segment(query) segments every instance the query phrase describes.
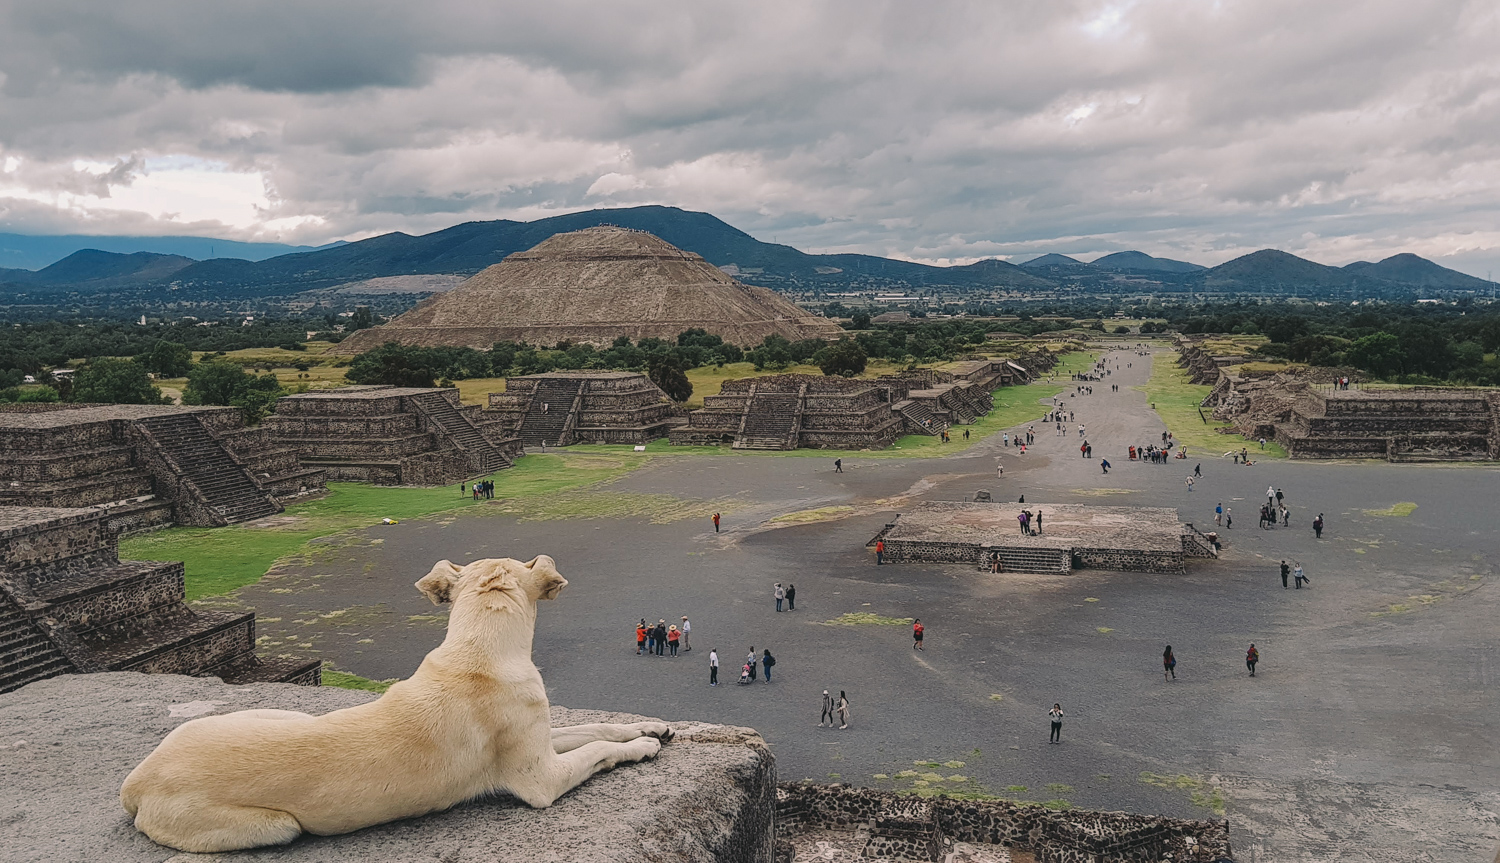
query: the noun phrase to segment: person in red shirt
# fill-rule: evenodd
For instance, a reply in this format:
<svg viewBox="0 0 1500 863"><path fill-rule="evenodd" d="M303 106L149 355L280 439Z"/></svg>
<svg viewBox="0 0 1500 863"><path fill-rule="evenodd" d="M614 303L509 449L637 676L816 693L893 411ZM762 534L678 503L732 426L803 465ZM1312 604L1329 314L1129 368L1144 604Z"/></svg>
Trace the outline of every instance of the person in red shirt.
<svg viewBox="0 0 1500 863"><path fill-rule="evenodd" d="M712 519L715 529L716 533L720 532L720 519L721 521L720 513L716 512L712 515Z"/></svg>
<svg viewBox="0 0 1500 863"><path fill-rule="evenodd" d="M919 619L915 619L913 626L914 649L923 650L924 626Z"/></svg>
<svg viewBox="0 0 1500 863"><path fill-rule="evenodd" d="M885 548L883 540L877 540L875 547L877 558L877 565L883 565L883 555Z"/></svg>
<svg viewBox="0 0 1500 863"><path fill-rule="evenodd" d="M637 650L637 655L641 655L644 650L647 637L647 631L644 618L636 628Z"/></svg>

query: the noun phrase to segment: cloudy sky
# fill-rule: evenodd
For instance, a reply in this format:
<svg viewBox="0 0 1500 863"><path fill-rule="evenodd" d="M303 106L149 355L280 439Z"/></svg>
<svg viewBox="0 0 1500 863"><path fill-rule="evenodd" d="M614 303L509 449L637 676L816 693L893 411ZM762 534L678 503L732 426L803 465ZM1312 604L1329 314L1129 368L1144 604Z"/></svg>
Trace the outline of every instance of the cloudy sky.
<svg viewBox="0 0 1500 863"><path fill-rule="evenodd" d="M1336 264L1409 250L1477 275L1500 270L1500 4L1490 0L1022 0L980 2L575 0L249 0L233 4L181 0L0 0L0 231L39 234L185 234L312 244L397 230L422 233L472 219L529 218L597 207L658 203L711 212L759 237L815 251L856 251L942 263L1055 251L1087 257L1128 248L1212 264L1268 246Z"/></svg>

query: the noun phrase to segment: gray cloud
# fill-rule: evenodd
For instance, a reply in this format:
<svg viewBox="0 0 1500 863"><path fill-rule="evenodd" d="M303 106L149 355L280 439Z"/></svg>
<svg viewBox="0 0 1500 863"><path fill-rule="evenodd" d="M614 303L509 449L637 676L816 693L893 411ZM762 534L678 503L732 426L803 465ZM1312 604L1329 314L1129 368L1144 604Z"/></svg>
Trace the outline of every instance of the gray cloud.
<svg viewBox="0 0 1500 863"><path fill-rule="evenodd" d="M1125 0L919 5L890 2L714 4L695 2L266 2L246 4L0 0L0 159L19 163L0 182L38 194L149 184L153 160L181 155L263 175L269 192L257 223L220 226L218 234L312 243L397 229L420 232L475 218L530 217L597 206L663 203L710 211L762 237L817 250L860 251L940 261L1057 250L1086 256L1127 248L1212 263L1270 245L1333 263L1411 250L1476 273L1500 264L1500 58L1500 10L1480 0L1367 0L1329 5L1277 0ZM14 204L2 215L9 229L142 230L137 216L80 212L77 202L64 211ZM107 180L73 162L132 167ZM155 233L183 233L183 224L150 217Z"/></svg>

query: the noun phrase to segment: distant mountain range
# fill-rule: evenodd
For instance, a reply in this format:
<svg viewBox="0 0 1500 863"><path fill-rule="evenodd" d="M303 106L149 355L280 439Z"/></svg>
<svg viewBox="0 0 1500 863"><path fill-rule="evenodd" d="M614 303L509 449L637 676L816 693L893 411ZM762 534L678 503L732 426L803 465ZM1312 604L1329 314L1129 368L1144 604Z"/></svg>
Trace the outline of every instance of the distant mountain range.
<svg viewBox="0 0 1500 863"><path fill-rule="evenodd" d="M282 255L330 247L295 246L276 243L252 243L200 237L172 236L161 237L72 235L40 236L0 233L0 270L9 269L39 270L81 250L94 250L127 254L139 252L181 256L195 260L224 257L257 261Z"/></svg>
<svg viewBox="0 0 1500 863"><path fill-rule="evenodd" d="M40 269L16 268L0 270L0 293L27 304L62 293L99 294L142 300L251 297L281 295L386 277L434 274L470 275L557 233L608 224L648 231L679 247L697 253L743 281L779 289L824 291L950 289L962 292L1002 289L1027 295L1066 289L1093 292L1205 291L1316 295L1396 296L1435 290L1489 290L1490 284L1410 254L1338 268L1325 266L1276 250L1259 251L1211 268L1131 251L1113 253L1090 263L1054 253L1017 265L992 259L963 266L939 267L860 254L808 254L786 245L762 242L711 215L662 206L586 211L529 222L504 220L466 223L419 237L397 232L361 241L261 258L194 259L192 255L146 250L125 252L91 248L77 251Z"/></svg>

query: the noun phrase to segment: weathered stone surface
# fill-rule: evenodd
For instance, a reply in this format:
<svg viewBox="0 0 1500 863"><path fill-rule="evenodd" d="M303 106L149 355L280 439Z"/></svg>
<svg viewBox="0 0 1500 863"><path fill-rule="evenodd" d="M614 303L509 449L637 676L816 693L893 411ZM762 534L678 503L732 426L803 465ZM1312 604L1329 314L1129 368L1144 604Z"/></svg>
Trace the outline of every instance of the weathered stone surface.
<svg viewBox="0 0 1500 863"><path fill-rule="evenodd" d="M282 684L231 686L199 678L119 673L53 678L0 697L0 860L45 863L218 860L339 861L444 861L506 861L588 863L608 861L714 861L718 863L770 863L775 799L775 762L759 736L749 729L674 722L677 737L654 760L596 776L545 810L533 810L507 797L473 801L444 812L332 837L305 836L288 846L219 855L185 855L157 845L135 830L117 797L122 780L170 731L191 716L269 706L318 714L372 700L373 693ZM553 707L553 725L639 721L642 717Z"/></svg>

